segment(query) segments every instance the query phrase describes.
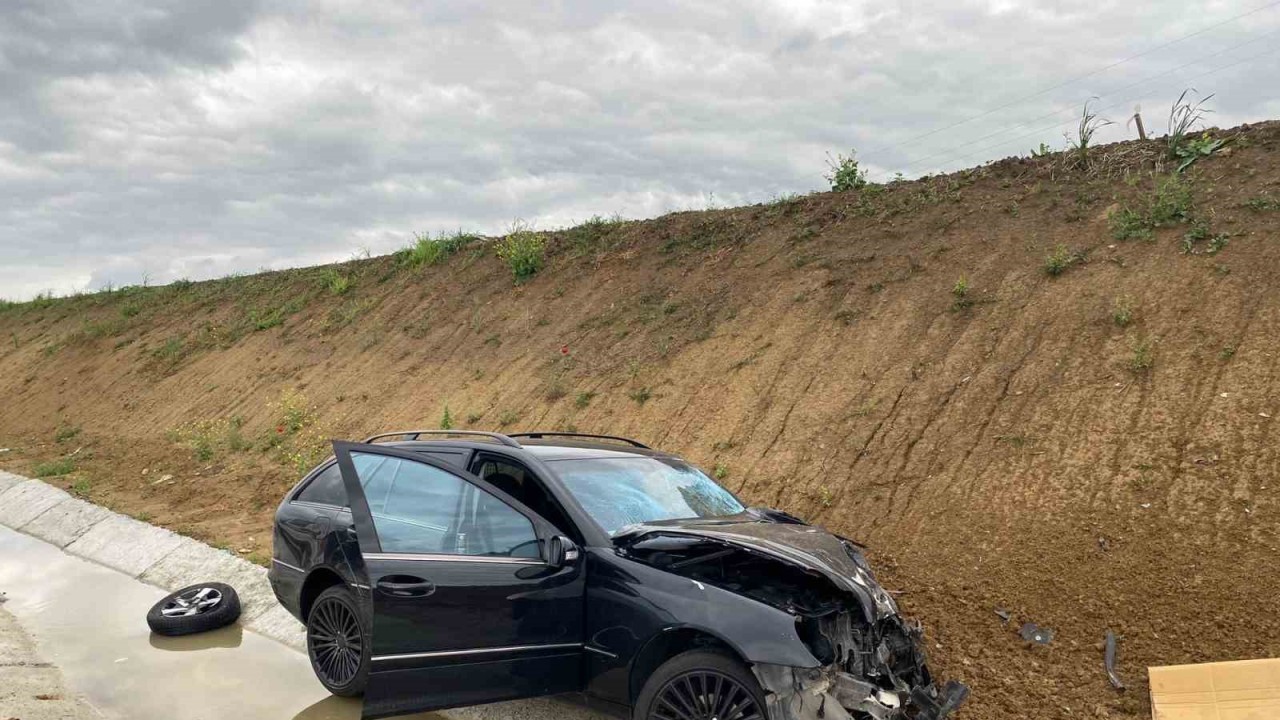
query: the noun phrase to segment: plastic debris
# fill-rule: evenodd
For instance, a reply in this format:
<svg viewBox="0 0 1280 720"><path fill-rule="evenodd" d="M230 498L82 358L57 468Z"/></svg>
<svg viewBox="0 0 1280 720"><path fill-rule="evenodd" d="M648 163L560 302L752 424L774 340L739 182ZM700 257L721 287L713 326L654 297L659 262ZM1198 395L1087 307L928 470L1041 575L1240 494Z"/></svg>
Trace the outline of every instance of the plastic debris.
<svg viewBox="0 0 1280 720"><path fill-rule="evenodd" d="M1052 629L1040 627L1035 623L1029 622L1022 625L1019 631L1020 635L1025 641L1041 645L1049 645L1055 635Z"/></svg>
<svg viewBox="0 0 1280 720"><path fill-rule="evenodd" d="M1125 685L1120 679L1116 672L1117 642L1117 637L1111 630L1107 630L1105 639L1104 666L1111 684L1114 688L1121 691L1125 690Z"/></svg>

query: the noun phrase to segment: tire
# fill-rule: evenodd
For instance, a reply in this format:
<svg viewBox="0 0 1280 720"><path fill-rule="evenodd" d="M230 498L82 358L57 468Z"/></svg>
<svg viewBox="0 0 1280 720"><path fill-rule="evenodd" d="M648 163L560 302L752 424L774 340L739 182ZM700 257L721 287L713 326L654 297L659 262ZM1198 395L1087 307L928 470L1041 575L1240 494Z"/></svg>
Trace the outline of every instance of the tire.
<svg viewBox="0 0 1280 720"><path fill-rule="evenodd" d="M241 611L238 595L231 586L221 583L202 583L184 588L167 596L155 604L146 615L147 622L152 631L160 635L177 636L209 631L231 624L239 618Z"/></svg>
<svg viewBox="0 0 1280 720"><path fill-rule="evenodd" d="M760 720L768 720L764 694L753 674L740 662L722 653L700 650L693 650L676 655L657 668L646 681L633 708L633 720Z"/></svg>
<svg viewBox="0 0 1280 720"><path fill-rule="evenodd" d="M344 585L335 585L323 591L313 604L307 619L307 648L313 671L320 682L332 694L347 697L359 696L365 692L371 661L371 636L363 622L359 605L353 593Z"/></svg>

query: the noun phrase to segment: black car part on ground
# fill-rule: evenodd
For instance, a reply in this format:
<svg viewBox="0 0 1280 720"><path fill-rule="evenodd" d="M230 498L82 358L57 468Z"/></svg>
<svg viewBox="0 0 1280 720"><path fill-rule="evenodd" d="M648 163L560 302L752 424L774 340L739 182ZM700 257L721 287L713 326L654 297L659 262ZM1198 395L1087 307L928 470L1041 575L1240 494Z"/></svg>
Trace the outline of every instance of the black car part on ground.
<svg viewBox="0 0 1280 720"><path fill-rule="evenodd" d="M1125 691L1125 686L1123 682L1119 677L1116 670L1117 656L1117 637L1113 631L1107 630L1104 642L1104 668L1107 674L1110 684L1116 689L1120 691Z"/></svg>
<svg viewBox="0 0 1280 720"><path fill-rule="evenodd" d="M242 612L237 592L230 586L222 583L211 582L193 585L179 590L163 598L150 609L146 616L147 622L152 631L160 635L175 636L204 632L225 626L237 620Z"/></svg>
<svg viewBox="0 0 1280 720"><path fill-rule="evenodd" d="M751 598L794 615L797 633L817 662L817 668L754 663L752 669L768 696L769 717L775 720L841 720L848 718L939 720L951 714L967 698L968 688L958 682L935 687L922 649L922 630L918 624L908 624L898 615L892 599L873 581L858 545L797 523L794 536L785 547L748 527L710 523L697 527L664 528L659 523L628 529L619 535L620 550L631 558L660 569Z"/></svg>

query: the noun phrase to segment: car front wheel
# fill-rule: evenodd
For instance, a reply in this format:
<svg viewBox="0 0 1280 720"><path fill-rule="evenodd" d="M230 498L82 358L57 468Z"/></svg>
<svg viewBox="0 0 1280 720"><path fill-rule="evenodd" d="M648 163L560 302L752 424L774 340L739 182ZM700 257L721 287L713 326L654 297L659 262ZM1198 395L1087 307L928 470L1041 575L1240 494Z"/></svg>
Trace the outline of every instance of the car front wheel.
<svg viewBox="0 0 1280 720"><path fill-rule="evenodd" d="M313 605L307 620L307 648L313 670L326 689L333 694L343 696L358 696L364 692L369 672L371 652L367 634L362 625L357 602L352 592L346 586L333 586L322 592Z"/></svg>
<svg viewBox="0 0 1280 720"><path fill-rule="evenodd" d="M734 659L720 653L696 650L679 654L664 663L649 677L639 695L633 711L633 720L767 720L764 697L758 683L748 668Z"/></svg>

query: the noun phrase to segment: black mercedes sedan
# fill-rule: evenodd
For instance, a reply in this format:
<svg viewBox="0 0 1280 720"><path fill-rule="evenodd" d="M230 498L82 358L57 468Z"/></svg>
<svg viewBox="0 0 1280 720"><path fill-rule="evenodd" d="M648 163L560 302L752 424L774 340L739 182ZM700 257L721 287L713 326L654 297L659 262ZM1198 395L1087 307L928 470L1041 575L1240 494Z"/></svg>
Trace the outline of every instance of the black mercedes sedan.
<svg viewBox="0 0 1280 720"><path fill-rule="evenodd" d="M894 600L875 581L859 545L779 511L748 507L690 463L624 438L548 432L508 434L428 430L377 435L361 443L334 441L334 454L290 490L276 513L271 581L279 601L306 625L309 656L318 680L335 695L364 695L364 715L369 718L544 695L567 695L603 712L638 720L939 720L955 711L969 691L960 683L935 684L925 663L920 626L901 618Z"/></svg>

